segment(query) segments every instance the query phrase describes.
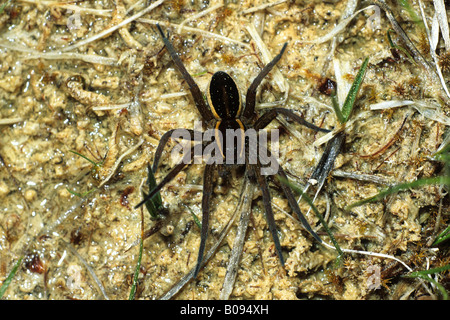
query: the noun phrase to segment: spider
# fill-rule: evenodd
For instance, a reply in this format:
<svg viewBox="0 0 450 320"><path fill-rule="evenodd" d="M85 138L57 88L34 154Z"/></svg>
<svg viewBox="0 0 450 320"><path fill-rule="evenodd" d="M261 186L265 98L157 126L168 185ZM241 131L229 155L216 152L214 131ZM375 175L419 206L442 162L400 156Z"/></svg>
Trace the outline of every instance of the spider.
<svg viewBox="0 0 450 320"><path fill-rule="evenodd" d="M217 154L226 164L206 162L203 177L202 214L202 220L201 237L196 267L194 273L194 279L200 270L207 239L209 218L213 188L213 178L216 170L228 172L232 167L244 167L245 172L253 183L257 183L262 193L265 215L280 263L284 268L284 260L273 214L267 177L261 173L262 165L258 155L254 162L249 161L250 157L255 155L249 154L252 146L249 138L245 136L246 131L253 128L257 133L264 128L280 114L313 130L323 132L330 132L306 121L289 109L276 107L268 109L258 119L255 108L257 88L264 78L281 58L287 46L286 42L278 55L263 68L248 88L244 106L238 87L234 81L227 73L220 71L213 74L206 95L206 102L196 83L187 71L172 44L166 36L159 25L157 25L158 30L167 49L174 63L188 85L196 106L204 122L214 133L210 141L201 143L201 150L214 146ZM191 163L192 159L191 154L197 150L195 145L184 155L182 160L175 165L157 186L153 188L135 208L140 207L154 196L183 169ZM302 213L290 187L282 183L281 188L291 207L306 230L320 243L322 242L319 236L314 232ZM151 171L156 172L164 147L176 129L171 129L163 135L156 150ZM236 138L242 143L236 147L223 139L230 129L238 133ZM188 140L198 141L198 131L188 130L190 136ZM286 173L278 163L276 174L287 180ZM243 164L236 164L237 156L241 156L245 160ZM227 151L234 151L231 160Z"/></svg>

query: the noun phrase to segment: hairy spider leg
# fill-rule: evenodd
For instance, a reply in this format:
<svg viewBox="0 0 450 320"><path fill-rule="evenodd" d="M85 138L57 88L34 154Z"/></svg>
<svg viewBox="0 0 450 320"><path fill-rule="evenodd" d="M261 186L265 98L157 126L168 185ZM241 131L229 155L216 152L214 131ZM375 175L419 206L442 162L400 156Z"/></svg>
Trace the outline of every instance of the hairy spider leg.
<svg viewBox="0 0 450 320"><path fill-rule="evenodd" d="M158 192L180 172L193 161L194 156L193 158L194 148L196 147L192 147L190 151L184 155L181 161L173 168L171 170L163 179L154 189L149 191L149 194L146 195L143 200L136 205L135 210L151 199L155 196L157 192Z"/></svg>
<svg viewBox="0 0 450 320"><path fill-rule="evenodd" d="M271 61L265 66L253 81L247 91L245 107L242 115L245 121L248 121L252 119L255 113L255 109L256 99L257 88L264 78L272 69L281 58L287 46L287 43L285 43L282 48L279 54Z"/></svg>
<svg viewBox="0 0 450 320"><path fill-rule="evenodd" d="M211 111L208 107L204 99L203 100L203 95L198 86L186 69L174 48L172 44L165 35L162 30L158 23L157 27L162 37L162 39L173 61L185 80L188 84L190 90L195 102L196 106L200 113L203 119L208 122L214 119L214 117Z"/></svg>
<svg viewBox="0 0 450 320"><path fill-rule="evenodd" d="M213 175L216 168L216 164L206 164L205 167L203 179L204 179L203 184L202 207L202 221L201 238L200 243L197 260L197 264L195 268L194 274L194 278L196 278L201 267L201 262L202 262L208 234L209 221L210 205L213 189Z"/></svg>
<svg viewBox="0 0 450 320"><path fill-rule="evenodd" d="M179 130L181 129L172 129L164 133L160 140L156 150L155 153L152 168L152 173L156 173L157 168L164 149L168 141L172 136L175 131ZM182 129L190 134L190 141L202 141L203 133L201 132L195 131L191 129ZM183 139L183 136L178 138ZM199 139L201 140L196 140Z"/></svg>
<svg viewBox="0 0 450 320"><path fill-rule="evenodd" d="M255 178L262 192L263 201L266 219L268 224L269 230L272 236L275 246L276 251L281 264L284 268L285 262L282 253L280 241L278 235L271 202L271 197L266 177L261 174L261 167L258 160L258 163L249 165L251 173Z"/></svg>
<svg viewBox="0 0 450 320"><path fill-rule="evenodd" d="M329 173L334 167L334 161L340 152L342 146L345 141L345 133L341 132L336 135L333 139L328 142L316 168L312 174L310 179L314 179L319 182L318 191L321 188L325 180Z"/></svg>
<svg viewBox="0 0 450 320"><path fill-rule="evenodd" d="M313 130L320 132L324 132L328 133L330 130L319 127L305 120L291 110L284 108L280 108L271 108L266 111L262 116L258 118L254 125L255 130L259 130L264 128L280 114L281 114L293 120L301 125L305 126Z"/></svg>
<svg viewBox="0 0 450 320"><path fill-rule="evenodd" d="M320 243L322 243L322 239L318 236L316 232L313 231L310 225L302 213L298 204L291 189L287 184L281 183L281 187L286 197L291 208L296 214L298 218L306 230ZM287 181L288 179L286 174L280 164L278 167L279 168L278 173L281 177Z"/></svg>
<svg viewBox="0 0 450 320"><path fill-rule="evenodd" d="M252 173L256 178L262 192L265 211L269 227L280 262L284 267L284 259L282 255L280 242L278 236L272 208L271 201L267 180L260 172L261 166L256 166L252 171ZM290 206L297 216L299 220L307 231L320 243L322 243L321 239L312 229L310 225L302 213L296 201L293 193L289 186L281 183L281 187L287 199ZM288 179L284 171L275 158L269 153L271 160L276 162L278 166L278 170L277 174L286 179ZM267 154L267 150L262 151Z"/></svg>
<svg viewBox="0 0 450 320"><path fill-rule="evenodd" d="M278 114L282 114L292 119L300 124L305 126L311 129L316 131L329 132L329 130L321 128L307 121L300 117L292 111L288 109L280 108L273 108L268 111L259 118L255 123L254 127L256 130L260 130L266 127L271 121L275 119ZM310 225L302 213L292 191L290 187L284 184L281 184L281 187L286 197L291 208L296 214L298 218L306 230L320 243L323 241L320 238L312 229ZM274 161L278 166L278 170L277 174L287 180L287 176L284 171L282 167L274 157L270 155L272 161ZM267 153L267 149L265 152Z"/></svg>

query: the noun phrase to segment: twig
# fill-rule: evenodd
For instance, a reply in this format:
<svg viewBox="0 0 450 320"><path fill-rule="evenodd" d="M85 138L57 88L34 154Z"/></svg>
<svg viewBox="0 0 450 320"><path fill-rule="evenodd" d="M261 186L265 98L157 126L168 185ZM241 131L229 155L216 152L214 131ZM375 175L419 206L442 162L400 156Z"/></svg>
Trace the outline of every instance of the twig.
<svg viewBox="0 0 450 320"><path fill-rule="evenodd" d="M419 5L421 13L422 18L426 32L427 37L429 42L430 50L430 54L433 59L437 74L442 87L448 97L450 97L450 93L446 84L446 82L443 76L442 71L439 64L437 55L435 51L438 40L437 36L435 40L429 30L424 11L423 6L421 1L419 0ZM448 22L447 24L447 37L448 35ZM441 20L438 21L441 22ZM441 32L444 33L444 31Z"/></svg>

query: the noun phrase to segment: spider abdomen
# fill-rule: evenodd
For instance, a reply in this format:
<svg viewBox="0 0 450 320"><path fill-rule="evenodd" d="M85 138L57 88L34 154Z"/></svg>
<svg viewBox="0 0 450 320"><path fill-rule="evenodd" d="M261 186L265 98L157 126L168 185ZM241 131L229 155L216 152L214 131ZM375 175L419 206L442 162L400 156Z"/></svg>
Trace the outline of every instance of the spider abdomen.
<svg viewBox="0 0 450 320"><path fill-rule="evenodd" d="M234 80L225 72L219 71L212 76L207 93L207 98L212 112L216 120L229 119L234 119L239 117L241 112L241 96L238 88Z"/></svg>

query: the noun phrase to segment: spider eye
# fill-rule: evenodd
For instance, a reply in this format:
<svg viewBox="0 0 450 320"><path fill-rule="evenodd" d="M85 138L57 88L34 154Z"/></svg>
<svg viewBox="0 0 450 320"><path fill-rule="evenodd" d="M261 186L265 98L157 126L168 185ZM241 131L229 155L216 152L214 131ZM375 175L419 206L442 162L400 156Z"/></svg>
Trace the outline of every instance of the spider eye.
<svg viewBox="0 0 450 320"><path fill-rule="evenodd" d="M226 72L219 71L214 74L209 85L207 94L208 96L208 101L213 113L217 119L233 119L239 116L241 107L241 99L238 87L232 78Z"/></svg>

